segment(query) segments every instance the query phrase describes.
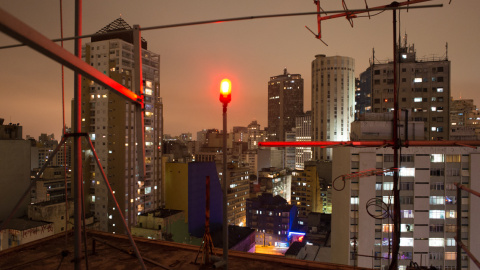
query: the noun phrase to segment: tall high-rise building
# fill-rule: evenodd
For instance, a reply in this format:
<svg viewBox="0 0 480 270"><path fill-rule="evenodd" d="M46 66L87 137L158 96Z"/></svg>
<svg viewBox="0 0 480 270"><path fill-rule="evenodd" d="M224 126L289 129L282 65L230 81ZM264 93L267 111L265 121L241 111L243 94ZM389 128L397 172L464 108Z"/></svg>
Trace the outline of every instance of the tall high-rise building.
<svg viewBox="0 0 480 270"><path fill-rule="evenodd" d="M350 125L354 120L355 104L355 79L354 74L355 70L355 61L352 57L336 56L327 57L322 54L318 54L312 62L312 133L313 141L349 141ZM332 148L314 148L314 160L332 160Z"/></svg>
<svg viewBox="0 0 480 270"><path fill-rule="evenodd" d="M307 111L304 115L298 116L296 119L296 126L295 131L296 141L308 142L312 140L312 116L311 111ZM299 170L303 170L305 161L308 161L312 159L312 147L295 147L295 169Z"/></svg>
<svg viewBox="0 0 480 270"><path fill-rule="evenodd" d="M303 80L300 74L288 74L286 67L283 74L281 75L270 77L268 84L268 141L285 141L285 133L295 127L295 118L303 113Z"/></svg>
<svg viewBox="0 0 480 270"><path fill-rule="evenodd" d="M425 125L425 140L449 140L449 113L450 89L450 62L446 56L438 57L434 56L425 58L417 58L414 45L407 45L406 41L399 46L399 63L397 71L399 75L397 80L398 90L398 102L401 113L406 110L410 111L410 115L414 121L423 121ZM375 59L367 70L360 75L360 88L356 101L359 106L356 110L361 113L366 112L380 113L385 112L392 112L394 107L393 99L394 77L394 69L392 60L382 61Z"/></svg>
<svg viewBox="0 0 480 270"><path fill-rule="evenodd" d="M147 50L147 42L142 38L141 42L144 97L145 104L144 121L145 161L145 179L141 174L140 168L141 164L137 159L137 152L140 147L137 143L135 104L86 78L82 82L82 132L88 132L121 209L129 225L135 225L137 216L160 206L161 182L161 145L163 133L163 108L160 96L159 55ZM120 30L132 29L123 19L119 18L100 30L92 38L91 42L86 44L83 51L83 56L86 62L111 78L139 94L139 89L135 89L134 50L132 34L116 33ZM84 193L87 207L99 221L101 230L112 232L123 232L122 221L103 181L101 172L97 167L91 152L85 147L85 160L83 164Z"/></svg>

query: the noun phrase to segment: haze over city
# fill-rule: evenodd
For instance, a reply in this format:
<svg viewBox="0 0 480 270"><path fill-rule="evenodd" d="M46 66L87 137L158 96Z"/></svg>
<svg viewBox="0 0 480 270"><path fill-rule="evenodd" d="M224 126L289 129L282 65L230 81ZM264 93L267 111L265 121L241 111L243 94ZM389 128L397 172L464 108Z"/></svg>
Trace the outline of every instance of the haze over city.
<svg viewBox="0 0 480 270"><path fill-rule="evenodd" d="M291 73L301 74L305 81L305 110L310 110L311 62L317 54L350 56L355 59L355 71L356 77L367 68L374 47L376 59L383 60L392 59L392 13L388 11L374 16L355 19L353 29L343 17L322 22L322 36L328 46L317 40L304 26L316 29L315 15L254 20L146 31L141 34L147 41L149 50L161 55L160 66L161 95L164 106L164 133L174 135L184 132L194 133L204 128L221 128L221 105L218 99L219 83L222 78L229 77L233 84L232 102L229 106L228 126L246 126L253 120L257 120L263 128L267 125L267 83L270 77L282 74L285 67ZM480 1L430 1L429 4L444 4L442 8L413 9L401 12L399 23L402 35L407 34L409 44L414 44L418 57L437 55L444 56L448 45L448 57L451 62L451 92L453 97L480 100L476 63L480 61L476 48L480 38L480 32L470 30L480 25L480 18L475 14L480 8ZM60 65L27 47L0 50L0 93L0 115L6 122L19 123L25 128L23 134L37 137L42 133L55 133L55 138L60 139L62 126L61 73ZM83 1L83 34L92 34L120 16L131 25L138 24L142 27L225 18L284 13L311 12L317 10L311 1L276 0L272 1L140 1L106 1ZM59 3L50 1L10 1L0 0L0 7L52 39L60 37ZM73 36L73 1L63 1L64 37ZM70 104L73 94L73 72L65 68L66 122L70 126ZM342 10L341 1L323 1L322 6L324 10ZM18 43L0 32L0 47ZM350 9L364 8L363 1L345 1ZM390 1L368 1L369 6L386 5ZM66 42L65 47L72 52L73 42ZM91 40L83 39L84 44Z"/></svg>

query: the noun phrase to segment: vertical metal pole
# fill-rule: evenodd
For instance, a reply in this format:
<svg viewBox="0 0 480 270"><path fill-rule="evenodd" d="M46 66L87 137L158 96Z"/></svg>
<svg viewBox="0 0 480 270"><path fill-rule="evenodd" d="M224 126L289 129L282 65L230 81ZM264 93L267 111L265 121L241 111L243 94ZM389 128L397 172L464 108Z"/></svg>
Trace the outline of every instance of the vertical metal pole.
<svg viewBox="0 0 480 270"><path fill-rule="evenodd" d="M228 270L228 230L227 207L227 103L223 103L223 171L222 175L223 185L223 259L225 263L224 269Z"/></svg>
<svg viewBox="0 0 480 270"><path fill-rule="evenodd" d="M393 91L394 95L393 100L394 105L393 118L393 127L392 134L394 146L393 148L394 154L394 178L393 192L394 198L393 225L393 233L392 260L389 268L390 270L397 269L398 261L399 248L400 236L400 210L399 191L398 187L399 183L399 175L398 152L399 148L398 135L398 120L399 112L398 100L397 93L398 95L397 82L397 52L396 29L396 8L393 11L393 63L394 83L394 87Z"/></svg>
<svg viewBox="0 0 480 270"><path fill-rule="evenodd" d="M456 269L458 270L462 269L461 266L462 265L461 260L461 253L462 249L460 243L461 239L461 207L462 209L461 202L462 204L461 195L461 189L458 184L456 187L457 189L457 195L456 193L457 198L456 201L457 205L456 226L456 257Z"/></svg>
<svg viewBox="0 0 480 270"><path fill-rule="evenodd" d="M83 185L82 180L82 161L81 140L81 136L74 136L73 141L74 139L74 260L75 270L80 270L81 266L81 219L82 221L81 210L82 205L81 202L81 197ZM75 72L74 77L74 99L73 122L73 132L78 135L81 131L81 77L80 73ZM82 0L75 0L75 36L81 36L82 32ZM82 40L79 38L75 40L74 49L76 57L81 58L82 52Z"/></svg>
<svg viewBox="0 0 480 270"><path fill-rule="evenodd" d="M136 148L138 169L139 178L138 181L145 182L145 148L144 121L144 114L143 83L142 60L142 51L141 44L140 25L134 25L133 28L134 56L134 65L135 93L140 96L140 104L136 104L135 111L135 120L136 140L137 144ZM134 223L133 218L137 216L137 210L134 204L133 209L129 209L129 225ZM145 196L143 194L143 200L145 200ZM145 207L145 201L144 204Z"/></svg>

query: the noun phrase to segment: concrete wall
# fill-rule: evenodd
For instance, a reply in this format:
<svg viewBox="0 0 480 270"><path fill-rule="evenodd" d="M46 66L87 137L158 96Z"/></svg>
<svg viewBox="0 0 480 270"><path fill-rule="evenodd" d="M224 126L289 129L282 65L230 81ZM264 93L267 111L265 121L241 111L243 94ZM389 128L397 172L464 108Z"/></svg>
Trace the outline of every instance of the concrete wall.
<svg viewBox="0 0 480 270"><path fill-rule="evenodd" d="M180 210L184 211L185 215L185 222L188 222L188 164L182 163L166 163L165 172L165 208L169 209Z"/></svg>
<svg viewBox="0 0 480 270"><path fill-rule="evenodd" d="M14 208L14 207L27 189L30 183L31 150L31 143L27 140L0 140L0 162L0 220L5 220ZM27 196L16 213L14 217L19 217L26 214L27 206L30 202L30 193Z"/></svg>

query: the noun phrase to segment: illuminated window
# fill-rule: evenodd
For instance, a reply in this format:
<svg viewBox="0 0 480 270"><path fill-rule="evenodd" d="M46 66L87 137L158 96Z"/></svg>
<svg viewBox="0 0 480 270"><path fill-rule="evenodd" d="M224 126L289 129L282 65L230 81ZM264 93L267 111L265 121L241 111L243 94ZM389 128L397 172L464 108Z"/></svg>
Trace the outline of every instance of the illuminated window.
<svg viewBox="0 0 480 270"><path fill-rule="evenodd" d="M145 94L148 95L152 95L153 93L152 89L146 88L145 90Z"/></svg>
<svg viewBox="0 0 480 270"><path fill-rule="evenodd" d="M443 92L443 88L437 88L437 92Z"/></svg>
<svg viewBox="0 0 480 270"><path fill-rule="evenodd" d="M401 214L402 218L414 218L413 210L401 210Z"/></svg>
<svg viewBox="0 0 480 270"><path fill-rule="evenodd" d="M359 198L357 197L351 197L351 204L358 204L359 202Z"/></svg>
<svg viewBox="0 0 480 270"><path fill-rule="evenodd" d="M393 182L387 182L383 183L383 189L386 190L393 190Z"/></svg>
<svg viewBox="0 0 480 270"><path fill-rule="evenodd" d="M445 217L445 211L443 210L430 210L429 213L429 218L432 219L444 219Z"/></svg>
<svg viewBox="0 0 480 270"><path fill-rule="evenodd" d="M413 247L414 240L412 239L414 238L407 238L401 237L400 240L400 246L408 246Z"/></svg>
<svg viewBox="0 0 480 270"><path fill-rule="evenodd" d="M444 196L430 196L430 204L433 205L443 205L445 201L445 200Z"/></svg>
<svg viewBox="0 0 480 270"><path fill-rule="evenodd" d="M447 210L446 213L446 217L449 218L456 218L457 214L456 216L456 211L454 210Z"/></svg>
<svg viewBox="0 0 480 270"><path fill-rule="evenodd" d="M383 202L386 204L393 204L394 199L393 196L383 196Z"/></svg>
<svg viewBox="0 0 480 270"><path fill-rule="evenodd" d="M446 245L449 246L456 246L456 242L454 238L447 238L446 241Z"/></svg>
<svg viewBox="0 0 480 270"><path fill-rule="evenodd" d="M414 83L421 83L422 82L422 78L415 78L414 81Z"/></svg>
<svg viewBox="0 0 480 270"><path fill-rule="evenodd" d="M442 154L431 154L431 160L429 160L433 163L445 162L444 161L444 155Z"/></svg>
<svg viewBox="0 0 480 270"><path fill-rule="evenodd" d="M391 232L389 233L393 232L393 224L383 224L382 227L382 232Z"/></svg>
<svg viewBox="0 0 480 270"><path fill-rule="evenodd" d="M415 175L415 168L400 168L399 175L399 176L404 177L414 177Z"/></svg>
<svg viewBox="0 0 480 270"><path fill-rule="evenodd" d="M401 224L400 229L401 232L412 232L413 230L413 226L415 225L411 224Z"/></svg>
<svg viewBox="0 0 480 270"><path fill-rule="evenodd" d="M422 102L422 97L415 97L414 100L414 102Z"/></svg>
<svg viewBox="0 0 480 270"><path fill-rule="evenodd" d="M429 246L432 247L443 247L444 245L444 238L429 238Z"/></svg>
<svg viewBox="0 0 480 270"><path fill-rule="evenodd" d="M459 155L446 155L446 162L460 162L461 160L461 156Z"/></svg>
<svg viewBox="0 0 480 270"><path fill-rule="evenodd" d="M445 252L445 260L456 260L456 252Z"/></svg>

